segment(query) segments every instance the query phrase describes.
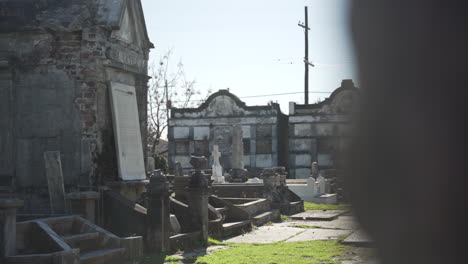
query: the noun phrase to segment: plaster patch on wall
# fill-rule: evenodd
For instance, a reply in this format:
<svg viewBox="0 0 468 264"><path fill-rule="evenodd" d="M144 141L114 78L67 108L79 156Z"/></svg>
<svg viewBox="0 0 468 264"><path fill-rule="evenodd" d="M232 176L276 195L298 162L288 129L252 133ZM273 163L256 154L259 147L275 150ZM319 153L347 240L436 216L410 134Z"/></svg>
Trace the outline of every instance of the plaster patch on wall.
<svg viewBox="0 0 468 264"><path fill-rule="evenodd" d="M272 159L271 155L268 154L260 155L257 154L255 158L256 158L256 167L261 168L265 168L272 167Z"/></svg>
<svg viewBox="0 0 468 264"><path fill-rule="evenodd" d="M294 127L294 135L296 136L303 137L307 136L311 136L311 124L295 124Z"/></svg>
<svg viewBox="0 0 468 264"><path fill-rule="evenodd" d="M327 154L318 154L317 157L319 166L333 166L333 159L331 155Z"/></svg>
<svg viewBox="0 0 468 264"><path fill-rule="evenodd" d="M242 126L243 134L243 138L251 138L251 135L250 126Z"/></svg>
<svg viewBox="0 0 468 264"><path fill-rule="evenodd" d="M207 140L209 139L210 129L209 127L194 127L194 140Z"/></svg>
<svg viewBox="0 0 468 264"><path fill-rule="evenodd" d="M296 155L295 160L295 165L298 166L311 166L312 162L311 161L311 155L307 154L298 154L300 155Z"/></svg>
<svg viewBox="0 0 468 264"><path fill-rule="evenodd" d="M245 155L244 154L243 159L244 166L251 166L250 159L250 155Z"/></svg>
<svg viewBox="0 0 468 264"><path fill-rule="evenodd" d="M295 171L295 175L296 179L306 179L310 177L311 175L311 169L309 168L297 168Z"/></svg>
<svg viewBox="0 0 468 264"><path fill-rule="evenodd" d="M174 139L188 139L189 137L189 127L174 127Z"/></svg>
<svg viewBox="0 0 468 264"><path fill-rule="evenodd" d="M175 159L174 163L180 162L182 167L185 168L192 168L192 167L190 163L190 157L186 156L175 156L175 158L173 159Z"/></svg>
<svg viewBox="0 0 468 264"><path fill-rule="evenodd" d="M293 151L306 151L310 152L310 151L312 148L313 140L311 139L294 139L293 142Z"/></svg>

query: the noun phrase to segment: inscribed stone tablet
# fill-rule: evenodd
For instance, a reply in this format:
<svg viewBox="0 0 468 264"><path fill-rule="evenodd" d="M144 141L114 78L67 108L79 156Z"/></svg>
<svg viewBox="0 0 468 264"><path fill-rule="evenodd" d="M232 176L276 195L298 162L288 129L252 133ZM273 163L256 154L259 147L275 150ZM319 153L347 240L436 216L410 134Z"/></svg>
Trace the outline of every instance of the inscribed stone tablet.
<svg viewBox="0 0 468 264"><path fill-rule="evenodd" d="M122 180L140 180L146 178L145 171L143 153L138 112L135 89L133 86L112 82L111 85L111 98L113 121L118 162L119 176Z"/></svg>

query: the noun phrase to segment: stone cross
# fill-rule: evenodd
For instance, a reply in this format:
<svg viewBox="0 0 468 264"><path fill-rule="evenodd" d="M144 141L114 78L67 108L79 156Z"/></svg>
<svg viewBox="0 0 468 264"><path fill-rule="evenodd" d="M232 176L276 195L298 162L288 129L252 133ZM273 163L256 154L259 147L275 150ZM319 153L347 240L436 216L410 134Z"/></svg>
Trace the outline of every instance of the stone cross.
<svg viewBox="0 0 468 264"><path fill-rule="evenodd" d="M214 180L214 183L224 183L225 181L224 177L222 172L223 172L222 166L221 166L219 161L220 155L219 149L218 145L214 145L213 148L212 154L213 158L212 173L212 175L211 179Z"/></svg>
<svg viewBox="0 0 468 264"><path fill-rule="evenodd" d="M220 165L219 160L219 159L221 155L220 151L219 153L219 149L218 145L214 145L213 148L212 154L213 156L214 162L213 164L217 166L218 165Z"/></svg>

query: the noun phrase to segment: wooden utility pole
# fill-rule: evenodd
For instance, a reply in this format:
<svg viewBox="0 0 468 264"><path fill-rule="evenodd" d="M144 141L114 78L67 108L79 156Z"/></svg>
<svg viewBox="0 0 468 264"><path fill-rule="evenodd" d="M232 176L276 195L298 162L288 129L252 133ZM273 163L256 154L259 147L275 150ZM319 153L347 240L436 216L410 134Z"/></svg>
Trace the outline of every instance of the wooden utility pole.
<svg viewBox="0 0 468 264"><path fill-rule="evenodd" d="M313 64L309 62L308 51L308 32L310 29L308 26L308 7L306 6L304 7L305 13L305 22L303 23L298 23L298 26L304 28L305 36L305 54L304 59L305 69L304 84L305 92L304 90L305 96L305 104L307 105L309 102L309 66L314 66Z"/></svg>
<svg viewBox="0 0 468 264"><path fill-rule="evenodd" d="M168 87L168 83L166 79L165 82L165 86L166 102L166 109L167 121L168 123L170 112L170 108L172 107L171 102L172 101L169 101Z"/></svg>

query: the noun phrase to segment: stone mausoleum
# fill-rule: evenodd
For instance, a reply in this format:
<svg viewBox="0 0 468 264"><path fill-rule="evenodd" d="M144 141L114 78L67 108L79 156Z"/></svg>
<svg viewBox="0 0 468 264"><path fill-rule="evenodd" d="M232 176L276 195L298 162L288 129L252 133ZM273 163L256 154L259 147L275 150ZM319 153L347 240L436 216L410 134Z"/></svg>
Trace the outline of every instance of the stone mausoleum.
<svg viewBox="0 0 468 264"><path fill-rule="evenodd" d="M168 132L169 146L169 166L172 171L176 162L180 162L184 170L192 168L189 162L191 154L209 157L214 145L218 145L221 153L220 161L224 169L230 169L232 160L232 137L234 125L241 125L243 137L243 160L245 168L266 168L280 166L287 166L287 145L287 116L282 113L278 104L274 103L263 106L248 106L236 96L227 90L220 90L213 94L198 108L172 109ZM209 165L212 166L212 160Z"/></svg>
<svg viewBox="0 0 468 264"><path fill-rule="evenodd" d="M305 105L291 102L289 108L289 140L288 144L289 162L289 178L308 178L311 174L311 166L312 162L318 162L320 169L330 169L340 167L344 158L342 155L344 149L349 143L349 137L353 108L356 104L359 96L359 91L354 85L352 80L343 80L341 86L332 93L330 97L319 103Z"/></svg>
<svg viewBox="0 0 468 264"><path fill-rule="evenodd" d="M146 140L147 64L149 51L153 46L148 37L140 1L114 0L42 0L6 0L0 2L0 183L5 189L14 189L17 195L25 200L24 212L48 212L48 204L41 202L48 199L44 157L45 151L60 151L64 182L66 191L81 186L101 185L107 181L115 181L119 179L145 179L143 144ZM131 149L126 141L129 137L141 139L131 143L137 147Z"/></svg>
<svg viewBox="0 0 468 264"><path fill-rule="evenodd" d="M168 132L169 146L169 168L173 169L176 162L180 162L184 169L190 169L189 159L190 155L203 155L208 157L214 145L218 145L222 155L220 161L222 167L226 170L231 168L231 143L234 125L241 125L243 130L244 167L254 172L258 169L280 166L286 167L290 178L308 178L311 174L311 162L318 162L321 169L331 169L339 166L342 161L341 150L347 145L353 106L357 103L359 92L351 80L343 80L342 85L333 92L330 97L319 103L304 105L291 102L288 116L282 113L278 104L272 103L262 106L248 106L228 90L221 90L213 94L199 108L172 109Z"/></svg>

